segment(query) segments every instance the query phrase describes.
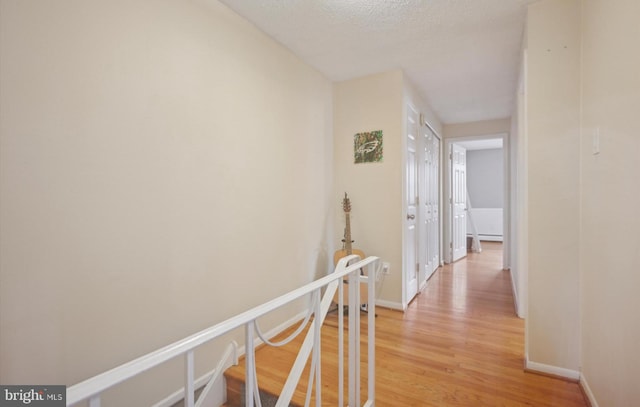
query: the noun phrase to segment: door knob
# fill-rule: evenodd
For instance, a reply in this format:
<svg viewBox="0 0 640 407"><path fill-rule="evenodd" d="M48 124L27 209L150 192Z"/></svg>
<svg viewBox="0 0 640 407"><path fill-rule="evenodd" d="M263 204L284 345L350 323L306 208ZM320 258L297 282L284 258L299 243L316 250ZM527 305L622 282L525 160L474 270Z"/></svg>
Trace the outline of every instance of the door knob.
<svg viewBox="0 0 640 407"><path fill-rule="evenodd" d="M415 215L411 214L409 214L408 216L407 214L407 219L411 220L415 219Z"/></svg>

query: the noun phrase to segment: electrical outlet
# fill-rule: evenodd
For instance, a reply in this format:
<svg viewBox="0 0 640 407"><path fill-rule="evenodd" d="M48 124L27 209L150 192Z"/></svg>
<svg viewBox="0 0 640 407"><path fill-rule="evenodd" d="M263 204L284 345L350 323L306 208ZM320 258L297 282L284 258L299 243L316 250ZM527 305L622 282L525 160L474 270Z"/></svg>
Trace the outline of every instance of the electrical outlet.
<svg viewBox="0 0 640 407"><path fill-rule="evenodd" d="M387 262L383 262L382 265L382 273L386 275L390 274L390 264Z"/></svg>

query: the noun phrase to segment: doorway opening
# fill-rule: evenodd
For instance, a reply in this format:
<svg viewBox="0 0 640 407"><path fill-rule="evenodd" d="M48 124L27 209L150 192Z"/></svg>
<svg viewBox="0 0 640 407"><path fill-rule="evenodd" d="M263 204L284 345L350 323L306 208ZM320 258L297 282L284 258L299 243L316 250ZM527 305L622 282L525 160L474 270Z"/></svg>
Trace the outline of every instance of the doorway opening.
<svg viewBox="0 0 640 407"><path fill-rule="evenodd" d="M470 237L477 237L481 244L474 249L481 250L482 242L503 242L503 269L509 269L510 226L510 186L508 133L449 139L445 142L445 167L444 262L450 263L465 257L470 247Z"/></svg>

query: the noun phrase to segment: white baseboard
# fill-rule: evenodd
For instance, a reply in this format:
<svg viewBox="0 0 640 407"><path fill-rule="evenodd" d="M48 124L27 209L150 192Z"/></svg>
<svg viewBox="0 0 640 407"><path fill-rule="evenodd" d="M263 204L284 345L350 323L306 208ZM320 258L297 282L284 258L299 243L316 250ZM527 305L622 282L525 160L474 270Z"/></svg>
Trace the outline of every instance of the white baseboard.
<svg viewBox="0 0 640 407"><path fill-rule="evenodd" d="M581 373L580 380L580 385L581 385L584 392L588 399L591 406L592 407L599 407L599 405L596 400L590 388L584 375L582 374Z"/></svg>
<svg viewBox="0 0 640 407"><path fill-rule="evenodd" d="M420 285L418 291L421 292L426 288L428 281L429 280L424 280Z"/></svg>
<svg viewBox="0 0 640 407"><path fill-rule="evenodd" d="M550 365L543 364L530 361L527 357L525 367L529 370L556 376L573 380L580 380L580 372L573 370Z"/></svg>
<svg viewBox="0 0 640 407"><path fill-rule="evenodd" d="M376 306L402 311L403 311L407 308L400 303L389 301L378 299L376 301Z"/></svg>
<svg viewBox="0 0 640 407"><path fill-rule="evenodd" d="M478 235L478 237L481 242L484 241L499 242L503 242L503 236L493 235L485 235L482 234Z"/></svg>
<svg viewBox="0 0 640 407"><path fill-rule="evenodd" d="M509 272L511 276L512 289L514 304L517 316L523 320L525 316L520 307L518 292L513 274L513 269L512 267L509 271Z"/></svg>

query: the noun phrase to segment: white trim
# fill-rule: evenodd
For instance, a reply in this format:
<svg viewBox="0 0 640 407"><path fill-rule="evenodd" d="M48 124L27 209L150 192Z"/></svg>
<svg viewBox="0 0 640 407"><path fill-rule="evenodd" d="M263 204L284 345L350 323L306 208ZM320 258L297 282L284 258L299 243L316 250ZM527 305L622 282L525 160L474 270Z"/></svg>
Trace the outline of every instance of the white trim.
<svg viewBox="0 0 640 407"><path fill-rule="evenodd" d="M565 378L573 380L580 380L580 372L578 371L545 364L530 361L527 357L526 362L526 369L533 371L548 374Z"/></svg>
<svg viewBox="0 0 640 407"><path fill-rule="evenodd" d="M491 235L479 234L478 237L479 240L482 241L501 242L503 242L506 240L503 235ZM509 267L502 267L505 269L511 268ZM466 235L469 236L469 235L470 234ZM506 250L506 249L507 248L503 249Z"/></svg>
<svg viewBox="0 0 640 407"><path fill-rule="evenodd" d="M524 319L524 315L521 315L521 311L519 305L519 300L517 286L516 286L513 274L514 273L513 269L509 269L510 274L511 278L512 291L514 304L517 316L522 319Z"/></svg>
<svg viewBox="0 0 640 407"><path fill-rule="evenodd" d="M422 281L419 286L418 293L420 293L426 288L428 281L428 279L426 279Z"/></svg>
<svg viewBox="0 0 640 407"><path fill-rule="evenodd" d="M405 311L407 307L402 305L402 303L384 300L378 299L376 301L376 306L378 307L382 307L392 309L394 310Z"/></svg>
<svg viewBox="0 0 640 407"><path fill-rule="evenodd" d="M589 386L585 377L582 373L580 379L580 384L591 406L592 407L599 407L599 405Z"/></svg>

